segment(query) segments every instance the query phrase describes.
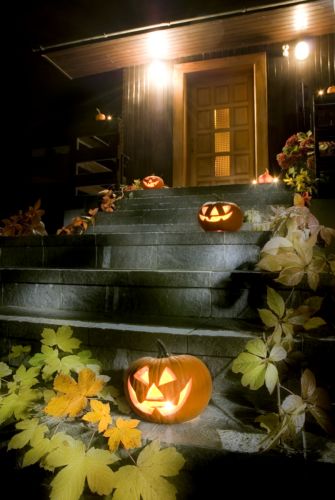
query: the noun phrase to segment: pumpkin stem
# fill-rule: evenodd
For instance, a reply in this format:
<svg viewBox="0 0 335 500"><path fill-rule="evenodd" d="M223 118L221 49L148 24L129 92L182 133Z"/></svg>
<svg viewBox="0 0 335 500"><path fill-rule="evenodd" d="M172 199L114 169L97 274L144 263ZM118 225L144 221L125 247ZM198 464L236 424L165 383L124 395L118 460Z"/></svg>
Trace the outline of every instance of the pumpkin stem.
<svg viewBox="0 0 335 500"><path fill-rule="evenodd" d="M163 358L170 357L170 354L169 354L165 345L160 339L157 339L158 349L158 353L157 358Z"/></svg>

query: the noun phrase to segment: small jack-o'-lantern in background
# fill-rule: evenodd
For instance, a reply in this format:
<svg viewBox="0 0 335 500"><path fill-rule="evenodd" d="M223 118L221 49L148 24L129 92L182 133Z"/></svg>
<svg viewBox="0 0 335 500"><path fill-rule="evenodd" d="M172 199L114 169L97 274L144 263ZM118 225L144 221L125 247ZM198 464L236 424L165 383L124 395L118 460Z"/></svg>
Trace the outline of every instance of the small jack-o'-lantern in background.
<svg viewBox="0 0 335 500"><path fill-rule="evenodd" d="M153 422L170 424L182 422L192 419L201 413L207 405L212 393L212 380L209 370L201 360L191 355L169 355L162 342L158 341L160 351L158 358L144 357L137 360L128 368L125 378L125 394L133 411L144 419Z"/></svg>
<svg viewBox="0 0 335 500"><path fill-rule="evenodd" d="M263 183L272 183L274 181L274 177L270 175L268 169L266 169L265 172L258 177L258 183L262 184Z"/></svg>
<svg viewBox="0 0 335 500"><path fill-rule="evenodd" d="M95 120L98 121L104 121L106 120L106 116L105 114L101 112L99 108L96 108L97 113L95 117Z"/></svg>
<svg viewBox="0 0 335 500"><path fill-rule="evenodd" d="M142 187L145 189L159 189L164 187L164 182L162 178L153 174L142 179Z"/></svg>
<svg viewBox="0 0 335 500"><path fill-rule="evenodd" d="M235 231L239 230L243 222L243 213L239 207L239 206L231 202L218 201L214 202L207 202L199 208L198 216L198 220L202 228L207 231Z"/></svg>

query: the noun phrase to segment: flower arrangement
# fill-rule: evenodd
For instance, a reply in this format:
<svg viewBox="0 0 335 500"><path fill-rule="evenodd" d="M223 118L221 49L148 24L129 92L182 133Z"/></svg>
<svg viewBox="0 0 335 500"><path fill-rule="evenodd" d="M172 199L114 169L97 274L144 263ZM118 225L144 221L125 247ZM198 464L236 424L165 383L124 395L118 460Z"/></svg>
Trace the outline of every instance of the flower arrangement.
<svg viewBox="0 0 335 500"><path fill-rule="evenodd" d="M284 175L283 180L288 186L292 188L298 193L311 195L311 194L316 192L316 186L317 180L315 174L315 145L314 138L311 131L306 132L308 133L299 132L289 137L281 151L276 157L278 163L282 170Z"/></svg>

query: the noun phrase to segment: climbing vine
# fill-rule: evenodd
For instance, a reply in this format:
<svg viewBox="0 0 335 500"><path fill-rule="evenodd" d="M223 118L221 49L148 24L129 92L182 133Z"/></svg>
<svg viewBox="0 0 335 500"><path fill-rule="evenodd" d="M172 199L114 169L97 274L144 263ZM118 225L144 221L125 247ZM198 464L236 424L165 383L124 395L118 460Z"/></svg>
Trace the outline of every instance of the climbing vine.
<svg viewBox="0 0 335 500"><path fill-rule="evenodd" d="M276 273L275 282L285 286L283 296L271 286L267 287L267 307L257 310L264 326L263 337L251 340L245 345L245 350L237 356L232 365L232 372L242 374L241 383L253 390L257 390L265 385L269 393L276 395L277 411L260 415L255 419L267 433L262 442L260 450L265 450L278 445L287 449L291 446L298 434L302 433L303 451L305 458L307 453L304 429L306 419L311 416L326 433L335 434L335 430L331 416L331 400L325 389L318 387L314 373L306 366L297 367L297 360L302 358L296 353L306 331L322 329L328 324L319 313L322 308L324 297L312 294L303 298L297 305L297 295L295 287L305 280L312 291L316 292L322 278L328 277L333 280L335 275L335 256L324 252L324 247L330 244L335 234L335 229L323 227L301 200L301 195L296 195L295 206L288 208L277 208L271 220L273 235L262 249L258 269ZM300 371L299 383L284 385L284 381L289 382L288 370L293 365L296 369L296 373Z"/></svg>

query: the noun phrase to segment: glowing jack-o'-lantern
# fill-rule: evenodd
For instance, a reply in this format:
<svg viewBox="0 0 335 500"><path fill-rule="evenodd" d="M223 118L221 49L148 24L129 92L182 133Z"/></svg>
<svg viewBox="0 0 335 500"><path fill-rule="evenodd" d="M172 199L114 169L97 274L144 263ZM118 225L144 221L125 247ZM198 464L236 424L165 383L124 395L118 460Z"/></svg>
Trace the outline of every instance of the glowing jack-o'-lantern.
<svg viewBox="0 0 335 500"><path fill-rule="evenodd" d="M236 203L220 201L214 202L207 202L199 209L198 216L198 220L202 228L207 231L235 231L239 230L243 222L243 213Z"/></svg>
<svg viewBox="0 0 335 500"><path fill-rule="evenodd" d="M142 187L145 189L159 189L163 187L164 187L164 182L162 178L153 174L142 179Z"/></svg>
<svg viewBox="0 0 335 500"><path fill-rule="evenodd" d="M125 393L130 405L136 414L149 421L169 424L182 422L192 419L201 413L207 405L212 393L212 382L209 370L201 360L191 355L169 355L162 343L158 341L160 352L158 358L146 357L138 359L128 368L125 378Z"/></svg>

